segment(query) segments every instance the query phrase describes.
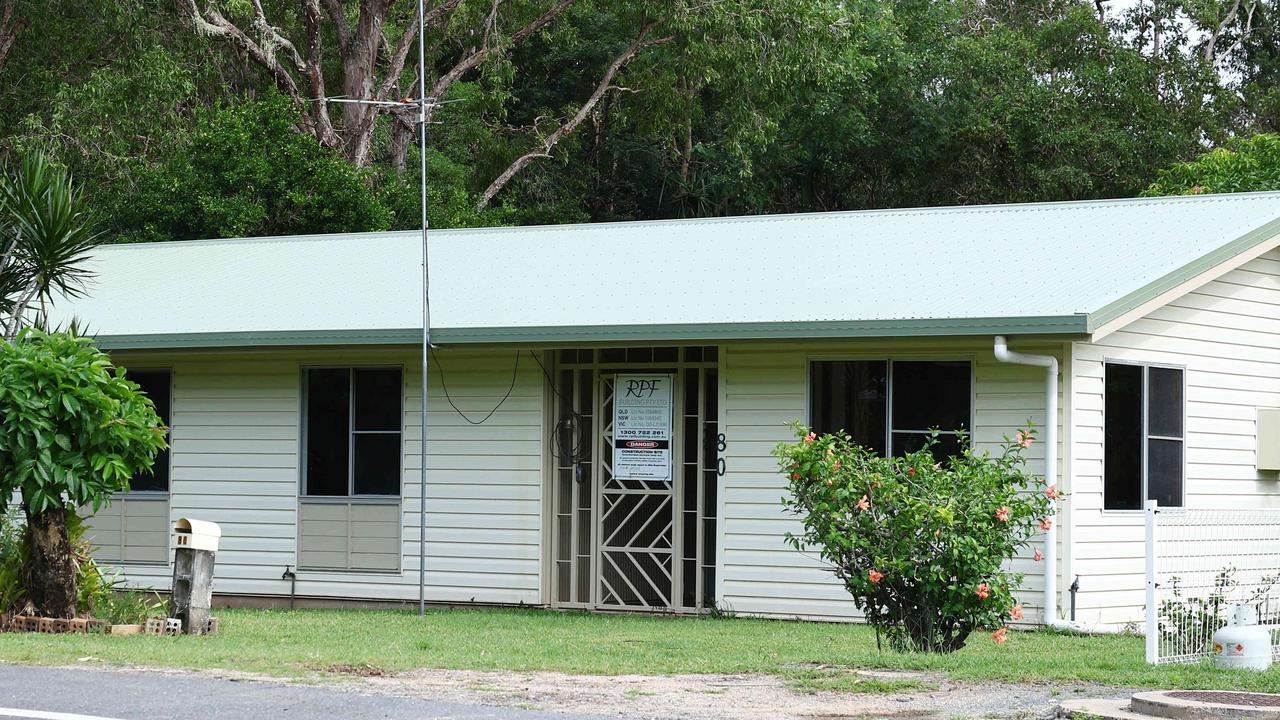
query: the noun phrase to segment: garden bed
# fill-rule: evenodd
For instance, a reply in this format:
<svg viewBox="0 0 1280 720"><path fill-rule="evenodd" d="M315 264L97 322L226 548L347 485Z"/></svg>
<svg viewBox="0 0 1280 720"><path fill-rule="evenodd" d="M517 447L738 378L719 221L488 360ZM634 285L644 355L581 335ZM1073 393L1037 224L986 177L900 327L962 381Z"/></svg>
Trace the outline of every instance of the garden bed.
<svg viewBox="0 0 1280 720"><path fill-rule="evenodd" d="M181 619L156 616L146 618L145 623L110 623L104 620L91 618L51 618L28 615L14 615L0 614L0 632L51 634L85 634L94 633L121 636L144 634L158 636L176 636L182 634L182 623ZM200 634L210 635L217 633L220 625L217 618L210 616Z"/></svg>

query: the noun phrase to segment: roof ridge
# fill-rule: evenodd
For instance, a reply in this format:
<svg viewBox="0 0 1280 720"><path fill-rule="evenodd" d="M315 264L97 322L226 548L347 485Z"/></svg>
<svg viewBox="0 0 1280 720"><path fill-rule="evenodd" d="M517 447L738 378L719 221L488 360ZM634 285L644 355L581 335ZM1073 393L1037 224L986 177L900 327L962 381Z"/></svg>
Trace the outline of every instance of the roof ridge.
<svg viewBox="0 0 1280 720"><path fill-rule="evenodd" d="M838 217L925 217L935 215L969 215L1048 212L1064 208L1089 206L1121 208L1152 204L1201 204L1269 199L1280 200L1280 191L1122 198L973 205L939 206L746 215L700 218L676 218L589 223L435 229L434 232L453 235L522 232L562 232L573 229L623 227L642 227L751 224L791 221L808 221ZM105 244L100 249L114 248L204 245L265 243L280 244L336 241L356 238L379 239L392 239L421 233L418 229L284 235Z"/></svg>

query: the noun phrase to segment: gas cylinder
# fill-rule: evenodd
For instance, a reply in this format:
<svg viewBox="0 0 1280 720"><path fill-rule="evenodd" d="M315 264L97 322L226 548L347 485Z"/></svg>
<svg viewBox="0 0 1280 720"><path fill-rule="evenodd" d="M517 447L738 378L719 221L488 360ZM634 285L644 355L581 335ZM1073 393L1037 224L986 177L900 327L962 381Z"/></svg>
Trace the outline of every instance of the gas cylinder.
<svg viewBox="0 0 1280 720"><path fill-rule="evenodd" d="M1256 613L1253 607L1245 605L1237 605L1226 625L1213 634L1211 642L1215 665L1220 668L1248 669L1261 671L1269 668L1272 663L1272 652L1271 633L1268 627L1258 625Z"/></svg>

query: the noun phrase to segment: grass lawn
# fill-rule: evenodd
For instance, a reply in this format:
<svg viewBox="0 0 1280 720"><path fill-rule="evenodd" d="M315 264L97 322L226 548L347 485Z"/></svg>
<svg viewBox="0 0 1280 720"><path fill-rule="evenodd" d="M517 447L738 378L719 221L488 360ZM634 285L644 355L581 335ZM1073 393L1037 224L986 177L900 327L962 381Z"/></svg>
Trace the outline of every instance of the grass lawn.
<svg viewBox="0 0 1280 720"><path fill-rule="evenodd" d="M816 663L857 668L887 668L943 671L955 679L1061 683L1084 681L1120 686L1206 689L1211 688L1280 692L1280 666L1265 673L1219 671L1207 665L1150 667L1144 663L1142 638L1126 636L1079 637L1053 633L1011 633L1006 644L998 647L986 633L975 633L966 649L946 656L877 652L874 633L868 626L741 619L668 618L625 615L566 614L542 610L431 610L424 619L412 612L299 610L223 610L217 613L223 627L219 636L174 638L15 634L0 635L0 662L73 665L86 656L108 664L193 668L225 668L286 677L310 677L334 665L367 665L388 670L435 668L487 670L546 670L585 674L774 673L789 677L799 687L858 690L827 681L799 665Z"/></svg>

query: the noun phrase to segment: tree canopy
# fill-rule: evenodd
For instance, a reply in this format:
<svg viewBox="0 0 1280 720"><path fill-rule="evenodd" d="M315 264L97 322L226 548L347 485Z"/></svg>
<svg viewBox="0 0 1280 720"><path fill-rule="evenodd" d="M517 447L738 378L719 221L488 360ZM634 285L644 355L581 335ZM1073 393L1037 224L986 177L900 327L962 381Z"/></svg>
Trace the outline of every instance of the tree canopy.
<svg viewBox="0 0 1280 720"><path fill-rule="evenodd" d="M1269 133L1231 142L1227 146L1214 149L1189 162L1179 163L1160 172L1155 182L1145 191L1145 195L1178 195L1212 193L1224 193L1280 190L1280 135Z"/></svg>
<svg viewBox="0 0 1280 720"><path fill-rule="evenodd" d="M448 227L511 223L549 223L1125 196L1142 192L1166 169L1253 134L1280 129L1280 0L1170 0L1123 4L1082 0L762 0L605 2L601 0L429 0L426 45L429 131L428 172L434 226ZM0 153L43 148L79 178L112 240L181 239L229 234L408 228L418 223L415 111L393 101L417 95L415 4L409 0L175 0L0 0ZM341 99L380 100L390 105L344 104Z"/></svg>

